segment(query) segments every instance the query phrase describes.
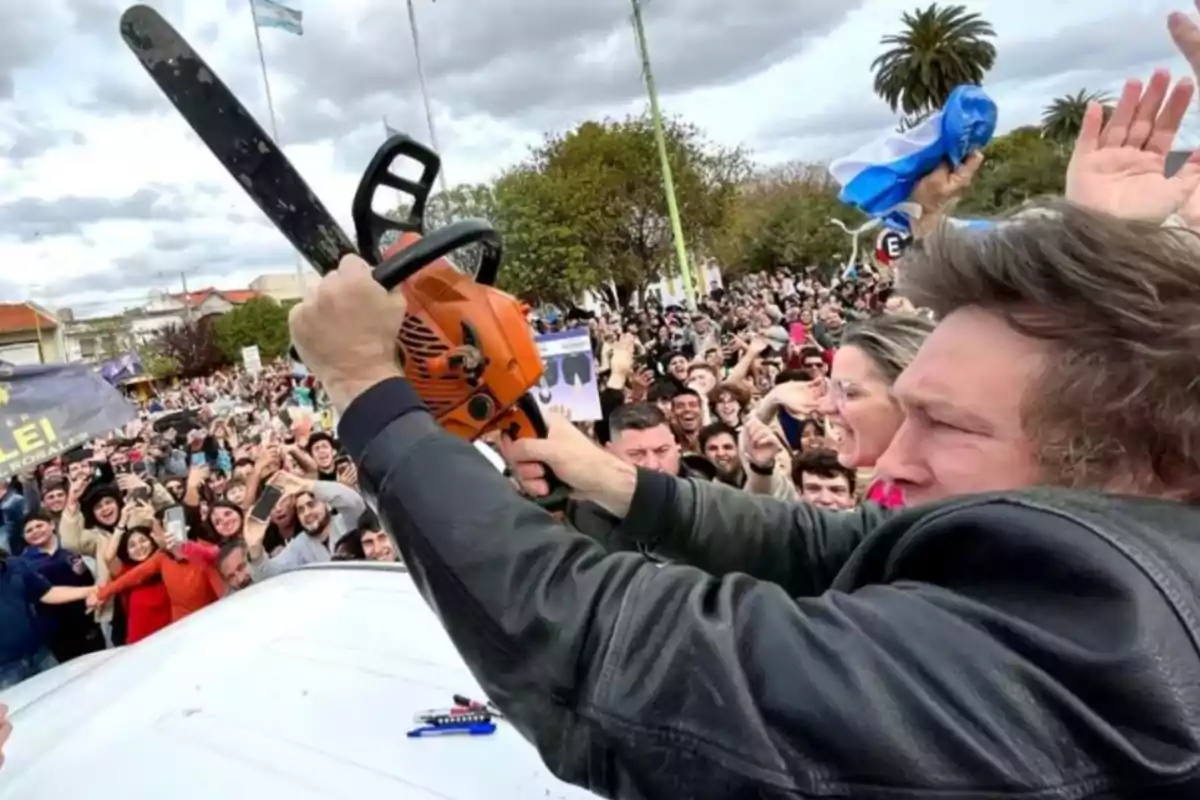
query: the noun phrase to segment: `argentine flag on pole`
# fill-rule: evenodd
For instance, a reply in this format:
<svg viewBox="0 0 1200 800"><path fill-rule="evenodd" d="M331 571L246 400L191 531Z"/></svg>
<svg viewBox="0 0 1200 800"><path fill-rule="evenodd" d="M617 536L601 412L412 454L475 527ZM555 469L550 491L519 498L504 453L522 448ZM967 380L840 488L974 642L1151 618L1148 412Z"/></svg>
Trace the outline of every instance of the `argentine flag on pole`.
<svg viewBox="0 0 1200 800"><path fill-rule="evenodd" d="M947 161L956 169L968 155L989 143L995 131L997 120L997 105L977 85L963 85L954 89L943 108L908 131L891 133L830 165L830 172L842 187L838 198L874 218L883 218L886 226L903 230L910 229L909 219L902 208L920 179ZM969 227L977 227L979 223L960 221Z"/></svg>
<svg viewBox="0 0 1200 800"><path fill-rule="evenodd" d="M260 28L277 28L298 35L303 35L303 13L273 0L251 0L256 23Z"/></svg>

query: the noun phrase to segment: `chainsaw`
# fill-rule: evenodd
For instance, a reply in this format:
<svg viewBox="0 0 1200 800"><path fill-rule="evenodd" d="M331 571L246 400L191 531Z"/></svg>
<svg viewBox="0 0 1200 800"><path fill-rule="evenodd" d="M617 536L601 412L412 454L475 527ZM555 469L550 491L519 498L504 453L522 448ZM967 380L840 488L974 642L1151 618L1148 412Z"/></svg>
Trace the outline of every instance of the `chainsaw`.
<svg viewBox="0 0 1200 800"><path fill-rule="evenodd" d="M541 381L544 367L527 320L529 307L494 286L502 260L502 238L489 222L479 219L462 220L426 233L424 212L442 163L437 153L404 135L391 136L378 150L363 175L351 204L356 240L352 243L283 153L229 89L184 38L155 9L137 4L121 15L120 34L150 76L221 163L308 263L323 276L334 270L342 257L356 252L374 267L373 277L389 291L399 287L407 301L407 315L397 336L397 355L405 375L440 424L451 433L471 441L494 431L516 438L546 436L547 426L530 391ZM392 189L412 198L408 213L402 220L377 213L373 204L381 187ZM471 246L481 253L473 276L456 267L448 257ZM538 503L556 509L565 502L568 488L548 472L552 491ZM421 167L418 179L403 178L395 166L404 160L414 161Z"/></svg>

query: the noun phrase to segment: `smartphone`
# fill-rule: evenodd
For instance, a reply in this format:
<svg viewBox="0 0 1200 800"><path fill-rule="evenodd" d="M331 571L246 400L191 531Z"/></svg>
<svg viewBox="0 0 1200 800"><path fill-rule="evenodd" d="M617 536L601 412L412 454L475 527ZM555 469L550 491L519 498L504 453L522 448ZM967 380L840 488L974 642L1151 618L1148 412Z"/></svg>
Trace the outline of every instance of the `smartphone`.
<svg viewBox="0 0 1200 800"><path fill-rule="evenodd" d="M334 460L335 470L343 469L344 467L352 465L353 462L350 456L346 455L340 455Z"/></svg>
<svg viewBox="0 0 1200 800"><path fill-rule="evenodd" d="M178 504L167 508L164 512L163 519L168 546L173 547L183 543L186 538L186 519L183 507Z"/></svg>
<svg viewBox="0 0 1200 800"><path fill-rule="evenodd" d="M114 475L121 475L130 474L131 470L130 464L128 462L113 468Z"/></svg>
<svg viewBox="0 0 1200 800"><path fill-rule="evenodd" d="M145 502L151 499L152 492L149 486L139 486L130 492L130 498L135 501L140 501Z"/></svg>
<svg viewBox="0 0 1200 800"><path fill-rule="evenodd" d="M253 520L264 524L269 522L271 513L283 496L283 491L277 486L268 483L263 489L261 494L250 511L248 516Z"/></svg>
<svg viewBox="0 0 1200 800"><path fill-rule="evenodd" d="M286 408L280 410L278 417L289 430L292 427L293 423L292 417Z"/></svg>
<svg viewBox="0 0 1200 800"><path fill-rule="evenodd" d="M201 452L197 452L190 455L189 462L190 467L195 468L203 467L207 465L207 457L205 453Z"/></svg>

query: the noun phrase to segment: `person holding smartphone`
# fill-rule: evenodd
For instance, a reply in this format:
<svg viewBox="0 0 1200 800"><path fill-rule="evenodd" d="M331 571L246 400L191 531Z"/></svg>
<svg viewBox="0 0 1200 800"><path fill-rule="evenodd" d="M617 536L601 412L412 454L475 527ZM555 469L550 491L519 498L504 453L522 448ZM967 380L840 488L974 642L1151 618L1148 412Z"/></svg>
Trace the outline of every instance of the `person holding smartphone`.
<svg viewBox="0 0 1200 800"><path fill-rule="evenodd" d="M151 538L159 548L149 558L98 589L88 597L88 608L97 608L123 592L128 592L159 577L166 589L170 605L172 623L214 602L224 594L224 584L212 565L187 558L181 553L182 542L175 536L169 537L162 521L155 517L151 525Z"/></svg>
<svg viewBox="0 0 1200 800"><path fill-rule="evenodd" d="M338 540L351 529L366 510L365 502L357 492L336 482L308 480L280 471L268 483L250 514L251 519L262 520L270 519L272 510L286 496L293 497L300 530L276 556L267 557L262 544L266 531L259 537L247 529L246 538L255 578L260 580L311 563L329 562Z"/></svg>

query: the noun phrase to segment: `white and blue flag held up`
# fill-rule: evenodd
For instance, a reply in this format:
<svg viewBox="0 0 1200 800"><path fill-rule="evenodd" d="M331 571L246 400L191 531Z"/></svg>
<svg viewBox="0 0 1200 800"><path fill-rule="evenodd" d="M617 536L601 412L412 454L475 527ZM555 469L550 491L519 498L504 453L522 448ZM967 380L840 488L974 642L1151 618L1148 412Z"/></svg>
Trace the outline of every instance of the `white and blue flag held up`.
<svg viewBox="0 0 1200 800"><path fill-rule="evenodd" d="M251 0L253 10L256 23L260 28L277 28L296 35L303 35L303 11L291 8L273 0Z"/></svg>
<svg viewBox="0 0 1200 800"><path fill-rule="evenodd" d="M842 187L838 198L873 218L883 218L886 226L906 230L911 226L901 207L908 199L919 180L947 161L956 168L972 153L991 142L997 123L997 106L978 85L963 85L954 89L943 108L908 131L891 133L832 163L829 171Z"/></svg>

